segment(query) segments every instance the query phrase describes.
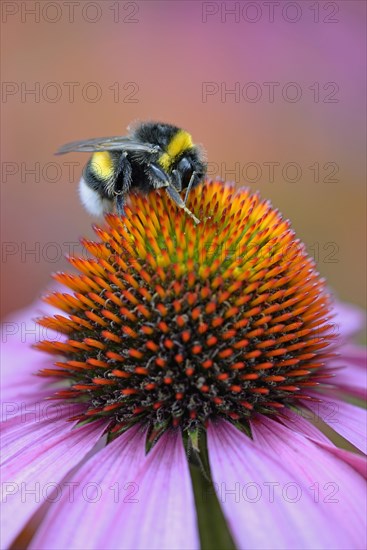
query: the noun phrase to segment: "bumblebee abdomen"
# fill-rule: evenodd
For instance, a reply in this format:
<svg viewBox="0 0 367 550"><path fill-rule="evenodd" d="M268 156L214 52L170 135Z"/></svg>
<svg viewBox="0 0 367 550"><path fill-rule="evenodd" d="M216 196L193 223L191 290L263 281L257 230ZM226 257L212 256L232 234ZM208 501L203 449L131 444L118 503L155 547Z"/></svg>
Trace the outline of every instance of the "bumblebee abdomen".
<svg viewBox="0 0 367 550"><path fill-rule="evenodd" d="M115 171L115 160L113 156L109 151L104 151L94 152L89 162L89 168L94 177L99 180L105 181L109 181L114 177Z"/></svg>

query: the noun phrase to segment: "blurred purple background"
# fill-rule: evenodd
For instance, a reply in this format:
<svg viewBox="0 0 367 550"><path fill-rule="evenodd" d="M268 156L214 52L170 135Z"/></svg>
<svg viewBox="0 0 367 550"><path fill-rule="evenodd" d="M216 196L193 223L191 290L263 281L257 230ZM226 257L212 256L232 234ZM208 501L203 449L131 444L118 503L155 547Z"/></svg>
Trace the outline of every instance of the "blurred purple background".
<svg viewBox="0 0 367 550"><path fill-rule="evenodd" d="M289 219L317 262L319 270L342 299L365 305L365 163L366 132L365 91L365 43L366 3L361 1L321 2L123 2L109 0L101 2L2 2L2 287L2 315L27 304L49 283L51 272L67 268L64 253L82 251L77 239L83 235L91 236L93 219L84 212L77 195L77 183L87 155L52 156L61 144L77 139L124 134L129 123L137 119L163 120L189 129L195 141L206 146L210 173L259 189Z"/></svg>

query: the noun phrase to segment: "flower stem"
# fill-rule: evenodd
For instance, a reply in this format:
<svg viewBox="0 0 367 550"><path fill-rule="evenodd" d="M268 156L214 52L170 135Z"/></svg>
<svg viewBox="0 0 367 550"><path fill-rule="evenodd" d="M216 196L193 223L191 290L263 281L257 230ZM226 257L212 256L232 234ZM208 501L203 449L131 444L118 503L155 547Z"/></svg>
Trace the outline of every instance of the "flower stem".
<svg viewBox="0 0 367 550"><path fill-rule="evenodd" d="M236 547L219 503L211 477L206 441L206 436L204 431L200 431L198 439L197 453L193 448L189 454L189 465L195 500L201 546L201 550L236 550Z"/></svg>

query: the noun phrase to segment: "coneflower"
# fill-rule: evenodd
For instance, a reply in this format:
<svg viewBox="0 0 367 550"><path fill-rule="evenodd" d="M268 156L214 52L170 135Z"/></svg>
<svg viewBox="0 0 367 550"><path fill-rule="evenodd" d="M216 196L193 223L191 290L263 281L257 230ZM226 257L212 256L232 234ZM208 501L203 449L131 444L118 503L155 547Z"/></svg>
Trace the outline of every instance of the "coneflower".
<svg viewBox="0 0 367 550"><path fill-rule="evenodd" d="M335 355L337 340L333 303L305 248L278 211L256 194L219 182L209 182L191 192L189 208L201 221L199 226L158 193L133 197L125 219L109 214L103 227L95 227L99 242L82 240L89 258L69 258L79 274L56 274L55 279L70 290L53 292L45 298L51 309L64 312L39 318L39 324L64 336L39 342L36 348L57 357L53 366L50 356L38 354L41 367L38 373L47 380L36 389L42 396L59 400L58 416L26 423L19 421L19 414L7 422L10 441L5 495L10 515L21 497L21 483L54 481L58 486L104 433L107 444L84 463L66 483L76 483L73 503L64 491L50 507L31 544L35 548L195 548L206 547L202 527L198 528L189 465L201 464L209 485L212 481L223 512L231 543L238 548L364 548L363 483L364 459L358 454L336 448L316 427L320 417L361 450L363 443L362 408L341 401L341 392L361 397L361 389L353 382L360 355L345 366ZM10 543L41 503L29 505L21 521L10 518L9 539ZM91 502L82 495L85 483L94 483L99 502ZM127 503L120 491L126 482L137 497ZM204 495L199 496L196 486L196 509L206 508ZM117 499L111 494L113 483L120 483ZM55 462L48 464L56 446ZM42 473L33 461L46 467ZM256 489L258 498L247 492Z"/></svg>

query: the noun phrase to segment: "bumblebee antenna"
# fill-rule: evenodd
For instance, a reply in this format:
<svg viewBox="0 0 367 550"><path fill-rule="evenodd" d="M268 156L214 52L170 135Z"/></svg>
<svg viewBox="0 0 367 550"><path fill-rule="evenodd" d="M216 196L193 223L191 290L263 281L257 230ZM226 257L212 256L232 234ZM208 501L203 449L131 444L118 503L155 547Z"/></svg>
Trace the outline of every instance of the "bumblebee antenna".
<svg viewBox="0 0 367 550"><path fill-rule="evenodd" d="M187 208L185 203L182 199L177 190L171 185L167 187L166 186L165 190L168 195L173 202L180 208L181 208L193 219L196 224L200 223L200 220Z"/></svg>

